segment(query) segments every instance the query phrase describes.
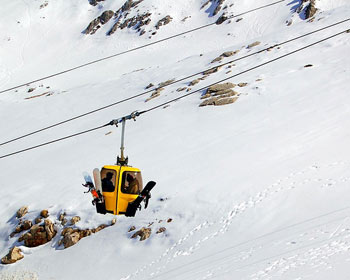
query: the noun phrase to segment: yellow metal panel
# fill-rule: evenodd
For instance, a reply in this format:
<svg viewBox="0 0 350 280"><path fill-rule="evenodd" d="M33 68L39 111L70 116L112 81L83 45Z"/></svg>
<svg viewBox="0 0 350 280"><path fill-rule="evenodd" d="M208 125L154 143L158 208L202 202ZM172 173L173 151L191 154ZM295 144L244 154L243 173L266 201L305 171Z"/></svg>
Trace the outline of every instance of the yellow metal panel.
<svg viewBox="0 0 350 280"><path fill-rule="evenodd" d="M117 214L117 215L125 213L129 202L133 201L134 200L138 197L138 195L132 194L126 194L121 191L122 183L122 178L123 172L127 171L134 172L139 172L141 171L137 168L126 166L122 166L120 172L119 176L118 193Z"/></svg>
<svg viewBox="0 0 350 280"><path fill-rule="evenodd" d="M102 167L102 169L111 170L116 172L115 180L113 183L115 187L115 188L114 192L103 192L103 194L105 201L106 210L113 213L115 215L117 214L117 210L116 212L117 207L118 189L119 180L120 174L120 166L108 165Z"/></svg>

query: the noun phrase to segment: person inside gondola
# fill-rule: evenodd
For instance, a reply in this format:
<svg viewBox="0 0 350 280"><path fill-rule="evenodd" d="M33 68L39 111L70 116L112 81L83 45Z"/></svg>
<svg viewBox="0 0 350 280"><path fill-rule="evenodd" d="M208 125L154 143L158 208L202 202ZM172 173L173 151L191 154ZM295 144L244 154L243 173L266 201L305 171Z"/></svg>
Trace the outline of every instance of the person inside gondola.
<svg viewBox="0 0 350 280"><path fill-rule="evenodd" d="M126 177L126 182L127 180L128 184L125 188L124 192L130 194L139 194L139 183L138 181L132 174L128 173Z"/></svg>
<svg viewBox="0 0 350 280"><path fill-rule="evenodd" d="M114 186L112 182L113 174L112 172L107 172L106 176L103 180L102 178L102 191L105 192L113 192L115 187Z"/></svg>

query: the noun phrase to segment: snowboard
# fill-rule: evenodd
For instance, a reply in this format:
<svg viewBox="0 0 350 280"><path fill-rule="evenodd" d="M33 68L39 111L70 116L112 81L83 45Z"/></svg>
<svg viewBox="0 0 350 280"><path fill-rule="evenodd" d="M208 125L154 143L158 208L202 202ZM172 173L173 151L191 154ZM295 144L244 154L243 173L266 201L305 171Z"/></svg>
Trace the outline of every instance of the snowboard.
<svg viewBox="0 0 350 280"><path fill-rule="evenodd" d="M145 200L145 208L147 208L148 202L148 201L150 198L151 197L150 192L156 184L157 183L153 181L149 181L143 189L137 198L133 201L129 203L126 211L125 216L130 217L134 217L138 208L139 210L141 207L141 202Z"/></svg>
<svg viewBox="0 0 350 280"><path fill-rule="evenodd" d="M102 195L102 186L100 170L97 168L96 168L94 169L93 170L94 184L97 191L99 191Z"/></svg>
<svg viewBox="0 0 350 280"><path fill-rule="evenodd" d="M82 185L88 188L88 191L85 193L91 192L93 199L92 204L96 206L96 209L97 213L103 214L107 214L106 213L104 198L101 191L97 189L92 180L90 175L86 172L83 173L85 184ZM101 183L100 186L101 188Z"/></svg>

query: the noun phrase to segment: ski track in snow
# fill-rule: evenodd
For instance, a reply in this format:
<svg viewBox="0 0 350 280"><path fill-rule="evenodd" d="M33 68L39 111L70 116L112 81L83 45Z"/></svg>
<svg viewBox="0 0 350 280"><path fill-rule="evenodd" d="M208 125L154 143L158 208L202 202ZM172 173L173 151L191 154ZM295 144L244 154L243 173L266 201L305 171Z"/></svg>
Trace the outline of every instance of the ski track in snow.
<svg viewBox="0 0 350 280"><path fill-rule="evenodd" d="M162 273L166 273L167 265L181 256L188 256L200 248L202 244L218 236L227 232L234 219L262 202L267 198L282 191L292 190L312 182L316 182L321 184L320 188L333 187L338 183L350 182L350 177L341 177L337 179L332 178L324 179L315 177L304 179L300 182L293 180L296 176L304 175L311 171L319 171L325 168L327 169L343 165L350 165L350 163L344 162L334 162L323 167L315 164L297 172L292 172L287 176L277 181L240 204L235 205L231 211L225 216L221 217L220 222L211 222L205 221L194 228L170 247L154 261L138 269L133 273L119 279L124 280L135 278L139 276L144 278L146 271L157 265L158 265L149 275L150 279L159 277ZM319 259L315 263L316 267L326 263L319 260L320 259L329 258L335 254L346 251L350 249L350 242L339 239L320 246L320 247L311 249L304 253L297 254L293 257L288 258L289 262L284 262L285 258L281 258L273 262L274 264L261 271L275 272L282 273L292 267L296 267L306 263L301 260L311 257ZM234 254L238 256L233 259L229 259L231 268L233 261L238 262L250 258L256 250L264 248L261 246L251 248L248 252L244 250ZM191 237L205 230L209 230L213 229L212 233L200 239L192 245L182 249L177 249L182 245ZM323 240L325 242L330 239L341 236L345 239L350 238L350 233L348 227L337 228L335 233L330 238ZM269 275L269 273L260 271L251 277L255 280ZM215 267L214 271L209 271L203 279L213 279ZM284 183L289 180L293 181L287 184ZM317 239L313 236L310 240ZM310 234L304 233L301 236ZM239 245L232 247L233 249ZM224 274L228 273L225 270Z"/></svg>

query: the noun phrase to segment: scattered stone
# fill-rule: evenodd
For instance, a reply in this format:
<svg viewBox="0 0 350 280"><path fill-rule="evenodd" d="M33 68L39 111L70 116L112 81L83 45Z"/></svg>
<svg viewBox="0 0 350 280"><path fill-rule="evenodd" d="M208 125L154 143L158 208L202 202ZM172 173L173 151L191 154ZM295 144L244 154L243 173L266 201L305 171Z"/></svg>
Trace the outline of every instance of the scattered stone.
<svg viewBox="0 0 350 280"><path fill-rule="evenodd" d="M160 96L160 92L165 89L161 87L162 88L157 88L151 95L150 97L145 100L145 102L147 102L159 96Z"/></svg>
<svg viewBox="0 0 350 280"><path fill-rule="evenodd" d="M167 16L158 21L158 22L155 27L156 27L157 30L162 26L169 24L172 20L173 18L169 15L167 15Z"/></svg>
<svg viewBox="0 0 350 280"><path fill-rule="evenodd" d="M40 214L41 217L46 218L49 216L48 210L42 210Z"/></svg>
<svg viewBox="0 0 350 280"><path fill-rule="evenodd" d="M192 81L189 83L189 86L193 86L199 83L200 81L201 80L197 79Z"/></svg>
<svg viewBox="0 0 350 280"><path fill-rule="evenodd" d="M146 89L150 89L148 88L154 87L154 84L150 83L149 85L144 88Z"/></svg>
<svg viewBox="0 0 350 280"><path fill-rule="evenodd" d="M187 88L186 92L190 92L192 89L191 88Z"/></svg>
<svg viewBox="0 0 350 280"><path fill-rule="evenodd" d="M115 225L117 221L116 217L115 219L114 217L111 222L111 225Z"/></svg>
<svg viewBox="0 0 350 280"><path fill-rule="evenodd" d="M56 235L57 231L55 230L54 225L50 220L46 219L44 222L44 226L47 238L48 241L52 240L52 238Z"/></svg>
<svg viewBox="0 0 350 280"><path fill-rule="evenodd" d="M174 79L170 79L172 80L168 80L164 82L160 83L159 82L159 87L162 88L171 84L176 80Z"/></svg>
<svg viewBox="0 0 350 280"><path fill-rule="evenodd" d="M225 52L220 56L225 57L230 57L238 53L240 51L238 50L234 51L229 51Z"/></svg>
<svg viewBox="0 0 350 280"><path fill-rule="evenodd" d="M42 218L41 217L37 217L35 220L35 224L38 224L42 222Z"/></svg>
<svg viewBox="0 0 350 280"><path fill-rule="evenodd" d="M247 46L248 49L252 48L262 43L258 41L257 41L253 43L252 43Z"/></svg>
<svg viewBox="0 0 350 280"><path fill-rule="evenodd" d="M216 22L217 25L219 25L226 21L228 18L224 13L223 15L218 18Z"/></svg>
<svg viewBox="0 0 350 280"><path fill-rule="evenodd" d="M149 238L151 234L151 228L143 228L145 227L141 228L140 230L133 234L131 238L137 238L135 237L140 236L140 241L143 241Z"/></svg>
<svg viewBox="0 0 350 280"><path fill-rule="evenodd" d="M104 224L103 224L99 226L94 230L91 231L94 233L96 233L102 230L108 226Z"/></svg>
<svg viewBox="0 0 350 280"><path fill-rule="evenodd" d="M129 232L133 231L137 228L135 226L131 226L129 230L127 231Z"/></svg>
<svg viewBox="0 0 350 280"><path fill-rule="evenodd" d="M78 216L75 216L71 218L71 224L74 225L82 219Z"/></svg>
<svg viewBox="0 0 350 280"><path fill-rule="evenodd" d="M221 62L222 58L220 55L219 57L218 57L211 61L211 63L220 62Z"/></svg>
<svg viewBox="0 0 350 280"><path fill-rule="evenodd" d="M241 21L242 20L244 19L242 18L238 18L236 21L237 23Z"/></svg>
<svg viewBox="0 0 350 280"><path fill-rule="evenodd" d="M248 85L248 83L238 83L239 88L240 87L244 87Z"/></svg>
<svg viewBox="0 0 350 280"><path fill-rule="evenodd" d="M179 92L183 91L187 89L187 87L182 87L184 88L179 88L175 91Z"/></svg>
<svg viewBox="0 0 350 280"><path fill-rule="evenodd" d="M304 68L308 68L314 66L312 64L308 64L304 66Z"/></svg>
<svg viewBox="0 0 350 280"><path fill-rule="evenodd" d="M62 222L61 220L61 223L64 227L68 222L68 221L65 217Z"/></svg>
<svg viewBox="0 0 350 280"><path fill-rule="evenodd" d="M18 210L16 214L17 218L21 218L26 214L28 213L28 206L24 206L22 207Z"/></svg>
<svg viewBox="0 0 350 280"><path fill-rule="evenodd" d="M167 223L169 223L173 221L172 217L171 219L170 217L167 221Z"/></svg>
<svg viewBox="0 0 350 280"><path fill-rule="evenodd" d="M216 106L220 106L230 104L235 102L238 98L221 98L217 100L214 105Z"/></svg>
<svg viewBox="0 0 350 280"><path fill-rule="evenodd" d="M65 211L63 214L62 212L59 216L59 221L61 221L61 223L64 219L66 215Z"/></svg>
<svg viewBox="0 0 350 280"><path fill-rule="evenodd" d="M162 227L158 229L156 233L157 234L161 233L166 231L166 228L164 227Z"/></svg>
<svg viewBox="0 0 350 280"><path fill-rule="evenodd" d="M48 6L48 2L44 2L46 3L40 5L40 9L42 9Z"/></svg>
<svg viewBox="0 0 350 280"><path fill-rule="evenodd" d="M212 68L203 72L202 74L205 75L210 75L210 74L218 72L219 69L220 71L221 66L217 66L217 67Z"/></svg>
<svg viewBox="0 0 350 280"><path fill-rule="evenodd" d="M1 263L4 264L11 264L16 262L24 257L21 253L21 252L20 248L16 247L12 247L9 252L6 256L1 259Z"/></svg>

